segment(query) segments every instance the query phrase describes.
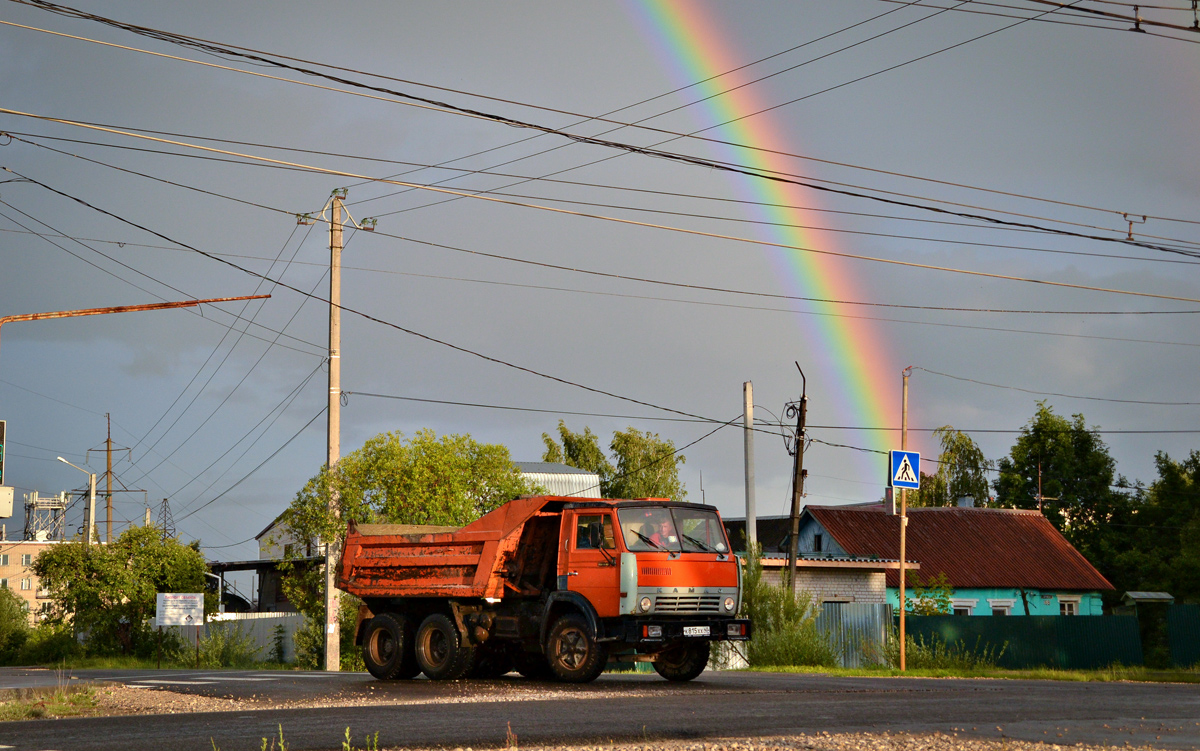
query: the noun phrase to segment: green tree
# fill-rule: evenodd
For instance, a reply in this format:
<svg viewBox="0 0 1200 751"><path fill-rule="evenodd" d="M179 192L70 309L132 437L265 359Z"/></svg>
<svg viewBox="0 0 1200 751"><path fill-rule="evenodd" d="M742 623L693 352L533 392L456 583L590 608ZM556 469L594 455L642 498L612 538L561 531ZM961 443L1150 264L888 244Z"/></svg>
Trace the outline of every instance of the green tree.
<svg viewBox="0 0 1200 751"><path fill-rule="evenodd" d="M922 582L917 571L909 570L905 572L910 592L906 595L905 610L912 615L948 615L952 613L952 600L953 590L945 573L941 572Z"/></svg>
<svg viewBox="0 0 1200 751"><path fill-rule="evenodd" d="M1200 452L1193 450L1186 459L1177 462L1161 451L1155 458L1158 478L1141 494L1133 516L1134 523L1129 526L1130 543L1116 557L1117 573L1122 589L1165 591L1175 595L1177 602L1200 602Z"/></svg>
<svg viewBox="0 0 1200 751"><path fill-rule="evenodd" d="M461 526L515 498L535 490L521 476L504 445L476 443L469 435L445 435L439 438L433 431L424 428L408 439L400 432L381 433L366 441L362 447L342 458L332 473L324 466L297 494L285 516L286 526L301 543L315 544L344 535L347 520L368 523L427 524ZM328 503L332 491L337 493L339 514L330 513Z"/></svg>
<svg viewBox="0 0 1200 751"><path fill-rule="evenodd" d="M936 473L929 475L921 472L921 488L908 494L908 504L912 506L955 506L959 497L973 497L976 506L983 506L987 503L989 486L987 473L993 469L993 463L986 459L981 449L968 435L948 425L935 429L934 434L941 444Z"/></svg>
<svg viewBox="0 0 1200 751"><path fill-rule="evenodd" d="M1117 556L1128 548L1134 505L1132 495L1120 488L1129 484L1115 475L1115 462L1095 428L1087 428L1083 415L1075 413L1070 420L1055 414L1044 402L1039 402L1033 418L1022 429L1009 455L998 461L999 475L994 485L997 504L1002 507L1038 509L1039 465L1043 497L1055 499L1044 502L1043 514L1104 576L1120 579Z"/></svg>
<svg viewBox="0 0 1200 751"><path fill-rule="evenodd" d="M366 441L362 447L342 458L332 472L325 466L302 487L284 515L284 527L297 539L297 549L319 546L322 541L343 539L348 519L363 523L425 524L463 526L512 499L538 490L523 479L504 445L479 443L466 435L438 435L425 428L409 438L398 432L381 433ZM284 564L288 572L283 581L285 595L307 618L307 626L295 636L299 663L312 667L320 664L324 641L321 626L324 622L323 567ZM358 599L343 595L341 614L341 663L344 669L361 669L361 659L354 647L354 626ZM336 492L339 513L330 512L329 499Z"/></svg>
<svg viewBox="0 0 1200 751"><path fill-rule="evenodd" d="M598 474L601 480L600 492L602 497L610 497L608 485L616 470L606 457L598 442L598 438L586 425L582 433L573 432L566 427L565 421L559 420L558 429L560 443L547 433L542 433L542 440L546 447L542 461L561 463Z"/></svg>
<svg viewBox="0 0 1200 751"><path fill-rule="evenodd" d="M25 642L30 630L28 623L28 614L25 609L24 601L7 588L0 588L0 664L11 663Z"/></svg>
<svg viewBox="0 0 1200 751"><path fill-rule="evenodd" d="M597 436L586 426L582 433L571 432L560 419L558 428L561 444L546 432L541 435L546 447L542 461L558 462L597 473L601 478L600 496L607 498L643 498L652 497L682 500L686 499L686 490L679 476L679 466L686 462L685 457L677 452L672 441L663 439L657 434L639 431L632 427L615 432L610 443L611 460L605 456L599 445Z"/></svg>
<svg viewBox="0 0 1200 751"><path fill-rule="evenodd" d="M154 647L151 621L156 611L156 593L204 592L206 565L197 543L185 545L173 538L165 538L157 527L130 527L111 544L86 546L79 540L49 547L35 559L32 569L49 592L52 605L49 614L50 625L70 624L76 633L87 632L87 650L96 654L148 654ZM206 597L206 609L211 611L217 602L214 594Z"/></svg>

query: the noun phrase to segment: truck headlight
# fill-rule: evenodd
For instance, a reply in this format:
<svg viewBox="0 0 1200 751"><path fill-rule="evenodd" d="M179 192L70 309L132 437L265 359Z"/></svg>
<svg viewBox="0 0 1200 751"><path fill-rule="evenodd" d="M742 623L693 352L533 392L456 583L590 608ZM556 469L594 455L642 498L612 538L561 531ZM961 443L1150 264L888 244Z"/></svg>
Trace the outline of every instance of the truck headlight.
<svg viewBox="0 0 1200 751"><path fill-rule="evenodd" d="M642 612L646 612L650 610L652 605L652 600L648 597L642 597L639 603L639 608Z"/></svg>
<svg viewBox="0 0 1200 751"><path fill-rule="evenodd" d="M735 604L735 599L732 597L726 597L724 601L724 606L725 610L730 611L734 610Z"/></svg>

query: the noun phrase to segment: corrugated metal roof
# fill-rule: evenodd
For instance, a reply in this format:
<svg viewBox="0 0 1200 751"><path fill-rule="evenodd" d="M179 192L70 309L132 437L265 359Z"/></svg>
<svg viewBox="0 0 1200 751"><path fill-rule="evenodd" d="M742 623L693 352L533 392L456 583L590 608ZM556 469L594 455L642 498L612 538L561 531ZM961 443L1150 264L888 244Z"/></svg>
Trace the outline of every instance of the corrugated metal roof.
<svg viewBox="0 0 1200 751"><path fill-rule="evenodd" d="M596 473L570 466L565 464L549 462L513 462L522 473L533 474L562 474L566 475L575 474L583 474L596 476Z"/></svg>
<svg viewBox="0 0 1200 751"><path fill-rule="evenodd" d="M921 563L922 579L944 572L955 589L1003 587L1094 591L1114 588L1038 511L980 508L910 508L905 557ZM898 558L900 517L885 513L881 508L846 508L808 505L804 510L820 523L849 554L862 557ZM898 586L898 572L888 571L888 586Z"/></svg>

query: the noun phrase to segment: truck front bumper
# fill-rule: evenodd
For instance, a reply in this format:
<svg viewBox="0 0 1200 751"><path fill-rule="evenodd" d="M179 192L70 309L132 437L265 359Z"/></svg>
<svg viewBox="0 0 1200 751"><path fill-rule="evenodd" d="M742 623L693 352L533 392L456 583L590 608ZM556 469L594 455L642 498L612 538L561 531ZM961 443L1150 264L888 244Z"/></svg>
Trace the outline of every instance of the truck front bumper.
<svg viewBox="0 0 1200 751"><path fill-rule="evenodd" d="M751 624L748 619L706 618L668 619L640 618L636 619L624 619L616 624L606 624L606 637L601 641L635 644L661 644L667 642L692 640L703 641L747 641L751 635Z"/></svg>

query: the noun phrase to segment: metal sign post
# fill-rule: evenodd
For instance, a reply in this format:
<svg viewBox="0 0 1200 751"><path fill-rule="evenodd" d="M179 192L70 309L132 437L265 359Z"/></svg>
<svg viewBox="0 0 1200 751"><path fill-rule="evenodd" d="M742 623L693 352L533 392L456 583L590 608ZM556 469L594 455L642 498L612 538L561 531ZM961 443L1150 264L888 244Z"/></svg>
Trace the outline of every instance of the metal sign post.
<svg viewBox="0 0 1200 751"><path fill-rule="evenodd" d="M890 452L888 487L899 488L901 492L900 515L900 546L898 570L899 576L898 594L899 598L899 667L901 671L906 671L906 628L905 591L906 529L908 520L906 512L906 490L911 489L919 489L920 479L920 456L918 452L902 450ZM906 445L906 423L902 433L902 443ZM905 388L905 403L907 400L907 388Z"/></svg>

